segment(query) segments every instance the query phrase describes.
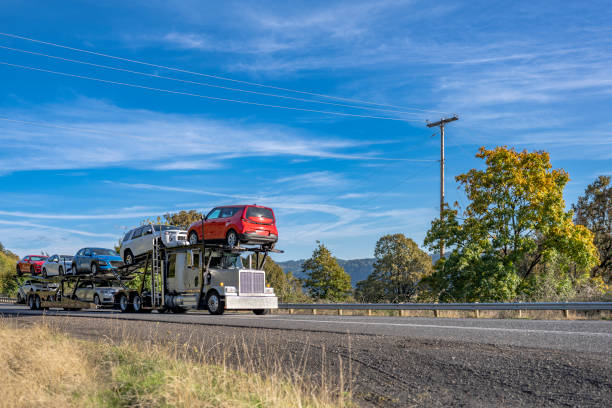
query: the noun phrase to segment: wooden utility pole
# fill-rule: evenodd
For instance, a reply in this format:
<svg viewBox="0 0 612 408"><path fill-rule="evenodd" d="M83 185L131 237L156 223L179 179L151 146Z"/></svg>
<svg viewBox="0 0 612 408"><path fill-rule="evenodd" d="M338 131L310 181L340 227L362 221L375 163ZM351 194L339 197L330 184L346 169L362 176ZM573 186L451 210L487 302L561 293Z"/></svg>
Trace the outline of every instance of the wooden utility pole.
<svg viewBox="0 0 612 408"><path fill-rule="evenodd" d="M427 127L431 128L434 127L439 127L440 129L441 144L440 145L440 220L442 220L442 216L443 212L445 199L444 184L445 180L444 173L445 158L444 145L444 140L445 132L444 134L445 124L447 123L458 120L458 116L455 115L449 118L442 119L439 121L432 123L427 122ZM440 244L440 258L444 257L444 243L441 239Z"/></svg>

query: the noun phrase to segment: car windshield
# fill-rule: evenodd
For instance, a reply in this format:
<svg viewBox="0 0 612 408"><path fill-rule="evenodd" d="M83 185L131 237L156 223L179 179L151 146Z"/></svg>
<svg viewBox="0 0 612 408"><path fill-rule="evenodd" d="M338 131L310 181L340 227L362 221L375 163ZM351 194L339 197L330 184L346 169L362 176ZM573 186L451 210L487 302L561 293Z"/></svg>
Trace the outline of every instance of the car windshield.
<svg viewBox="0 0 612 408"><path fill-rule="evenodd" d="M47 257L45 256L31 256L30 259L32 261L42 261L47 259Z"/></svg>
<svg viewBox="0 0 612 408"><path fill-rule="evenodd" d="M248 218L255 217L260 217L274 220L273 212L270 209L258 207L248 207L246 215Z"/></svg>
<svg viewBox="0 0 612 408"><path fill-rule="evenodd" d="M159 232L160 231L175 230L179 230L180 228L175 226L169 225L154 225L154 227L155 231Z"/></svg>
<svg viewBox="0 0 612 408"><path fill-rule="evenodd" d="M117 280L111 280L107 281L104 281L104 283L97 284L96 286L99 287L121 287L121 285L119 281Z"/></svg>
<svg viewBox="0 0 612 408"><path fill-rule="evenodd" d="M114 251L110 249L99 248L91 249L92 255L101 255L118 256L118 254Z"/></svg>

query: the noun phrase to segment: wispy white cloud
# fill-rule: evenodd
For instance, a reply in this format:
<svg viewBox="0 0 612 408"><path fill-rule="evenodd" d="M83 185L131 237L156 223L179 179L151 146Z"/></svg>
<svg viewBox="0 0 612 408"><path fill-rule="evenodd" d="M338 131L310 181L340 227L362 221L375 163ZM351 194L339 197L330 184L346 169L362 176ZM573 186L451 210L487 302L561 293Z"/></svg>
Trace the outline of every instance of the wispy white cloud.
<svg viewBox="0 0 612 408"><path fill-rule="evenodd" d="M25 227L30 227L39 230L51 231L55 231L91 237L99 237L116 238L116 234L102 233L96 233L87 231L65 228L58 227L38 224L34 223L17 221L0 220L0 225L7 225ZM43 218L49 218L48 216Z"/></svg>

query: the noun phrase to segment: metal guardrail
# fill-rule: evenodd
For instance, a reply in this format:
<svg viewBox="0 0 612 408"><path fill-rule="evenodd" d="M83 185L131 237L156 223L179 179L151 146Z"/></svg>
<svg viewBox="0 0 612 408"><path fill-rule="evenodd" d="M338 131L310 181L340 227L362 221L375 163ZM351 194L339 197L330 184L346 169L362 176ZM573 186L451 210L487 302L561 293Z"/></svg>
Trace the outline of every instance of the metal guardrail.
<svg viewBox="0 0 612 408"><path fill-rule="evenodd" d="M472 311L483 310L596 310L612 310L612 302L518 302L516 303L308 303L287 303L279 304L279 309L300 310L394 310L398 311L407 310L468 310Z"/></svg>

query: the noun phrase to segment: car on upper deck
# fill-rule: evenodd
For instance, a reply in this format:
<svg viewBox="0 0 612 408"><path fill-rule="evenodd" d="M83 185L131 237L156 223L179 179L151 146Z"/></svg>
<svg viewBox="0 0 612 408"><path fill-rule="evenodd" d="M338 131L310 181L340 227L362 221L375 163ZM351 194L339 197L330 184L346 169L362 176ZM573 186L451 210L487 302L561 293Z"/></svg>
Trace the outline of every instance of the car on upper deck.
<svg viewBox="0 0 612 408"><path fill-rule="evenodd" d="M195 245L203 239L207 242L216 242L223 243L231 247L235 247L241 244L254 245L260 245L272 249L278 240L278 233L275 223L275 218L273 210L267 207L255 205L230 205L215 208L208 213L204 220L197 221L191 224L188 230L188 237L190 245Z"/></svg>
<svg viewBox="0 0 612 408"><path fill-rule="evenodd" d="M42 275L43 277L63 275L72 273L72 264L73 256L69 255L61 255L55 254L46 259L46 260L42 265Z"/></svg>
<svg viewBox="0 0 612 408"><path fill-rule="evenodd" d="M113 249L99 248L82 248L77 252L72 261L72 266L73 274L78 274L82 273L95 275L99 273L111 272L124 265L124 264L120 256Z"/></svg>
<svg viewBox="0 0 612 408"><path fill-rule="evenodd" d="M19 277L23 274L28 274L35 275L41 273L43 263L49 258L45 255L27 255L17 262L16 268L16 272Z"/></svg>
<svg viewBox="0 0 612 408"><path fill-rule="evenodd" d="M153 239L160 236L165 247L174 247L188 245L187 236L187 231L182 230L178 227L170 225L153 224L151 225L146 225L129 230L121 241L120 254L126 265L132 265L137 259L146 254L153 249Z"/></svg>

